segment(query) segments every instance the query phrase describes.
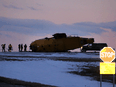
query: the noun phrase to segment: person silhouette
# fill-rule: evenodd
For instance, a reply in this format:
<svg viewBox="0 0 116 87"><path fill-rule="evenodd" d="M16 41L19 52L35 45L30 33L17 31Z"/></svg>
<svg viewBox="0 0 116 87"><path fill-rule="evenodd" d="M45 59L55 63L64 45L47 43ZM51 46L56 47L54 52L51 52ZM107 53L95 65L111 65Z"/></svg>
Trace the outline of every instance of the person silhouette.
<svg viewBox="0 0 116 87"><path fill-rule="evenodd" d="M27 45L25 43L24 48L25 53L27 50Z"/></svg>
<svg viewBox="0 0 116 87"><path fill-rule="evenodd" d="M8 49L9 52L11 52L12 48L12 46L13 45L9 44Z"/></svg>
<svg viewBox="0 0 116 87"><path fill-rule="evenodd" d="M21 44L21 53L23 49L23 44Z"/></svg>
<svg viewBox="0 0 116 87"><path fill-rule="evenodd" d="M21 50L21 45L19 43L18 47L19 49L19 53Z"/></svg>

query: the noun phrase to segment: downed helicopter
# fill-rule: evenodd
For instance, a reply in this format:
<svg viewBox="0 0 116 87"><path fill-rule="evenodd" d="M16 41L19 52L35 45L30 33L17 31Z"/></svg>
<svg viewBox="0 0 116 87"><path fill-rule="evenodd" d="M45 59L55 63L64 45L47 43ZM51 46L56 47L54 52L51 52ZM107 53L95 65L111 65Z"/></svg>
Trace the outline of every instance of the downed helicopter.
<svg viewBox="0 0 116 87"><path fill-rule="evenodd" d="M65 52L69 50L71 50L82 47L83 45L93 43L94 42L94 38L84 38L76 36L75 38L75 36L71 37L73 36L68 36L64 33L57 33L51 36L54 36L50 38L45 37L47 38L36 40L30 44L30 48L32 51L33 52Z"/></svg>

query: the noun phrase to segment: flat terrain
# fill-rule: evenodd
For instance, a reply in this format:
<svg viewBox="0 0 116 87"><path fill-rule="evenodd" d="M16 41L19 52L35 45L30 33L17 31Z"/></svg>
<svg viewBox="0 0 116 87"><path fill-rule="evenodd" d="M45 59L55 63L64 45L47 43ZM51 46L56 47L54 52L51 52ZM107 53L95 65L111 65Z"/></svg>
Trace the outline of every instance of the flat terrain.
<svg viewBox="0 0 116 87"><path fill-rule="evenodd" d="M85 82L94 83L94 87L99 87L100 83L99 64L99 62L102 62L100 58L99 57L99 53L68 53L64 52L58 53L40 53L22 52L23 53L15 52L10 53L6 52L8 53L0 53L0 71L3 71L1 72L0 73L0 87L52 87L57 86L64 87L75 87L79 86L88 87L93 87L93 85L92 84L88 84ZM109 87L112 85L113 79L113 75L103 75L102 80L104 82L102 82L105 87ZM83 84L81 84L81 79L83 82ZM78 85L77 83L78 81Z"/></svg>

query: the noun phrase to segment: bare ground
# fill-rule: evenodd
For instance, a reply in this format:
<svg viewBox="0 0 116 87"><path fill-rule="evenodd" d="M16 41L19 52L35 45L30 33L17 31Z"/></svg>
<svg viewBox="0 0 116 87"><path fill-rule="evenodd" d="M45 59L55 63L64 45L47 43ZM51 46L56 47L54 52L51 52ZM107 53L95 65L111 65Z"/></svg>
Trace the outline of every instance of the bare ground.
<svg viewBox="0 0 116 87"><path fill-rule="evenodd" d="M39 83L31 82L27 82L15 79L8 78L2 77L0 75L0 87L57 87L55 86L47 85Z"/></svg>
<svg viewBox="0 0 116 87"><path fill-rule="evenodd" d="M91 77L91 80L95 80L100 81L100 73L99 66L94 66L90 65L88 66L84 65L86 66L82 66L79 68L83 70L81 72L77 71L69 71L68 73L79 75L83 76L87 76ZM110 75L106 74L102 74L102 81L104 82L108 82L113 83L113 75L108 74ZM115 75L115 80L116 78L116 73ZM115 82L116 84L116 79Z"/></svg>

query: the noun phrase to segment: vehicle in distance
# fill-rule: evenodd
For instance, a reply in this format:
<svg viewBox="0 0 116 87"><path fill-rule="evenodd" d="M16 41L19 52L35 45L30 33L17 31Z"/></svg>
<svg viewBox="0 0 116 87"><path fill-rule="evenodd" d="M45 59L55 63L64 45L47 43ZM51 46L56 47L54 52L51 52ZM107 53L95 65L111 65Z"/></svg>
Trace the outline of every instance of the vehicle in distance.
<svg viewBox="0 0 116 87"><path fill-rule="evenodd" d="M54 37L48 38L47 37L43 39L36 40L30 44L30 48L32 51L33 52L68 52L66 51L71 50L82 47L84 45L89 43L89 44L94 42L94 38L83 38L78 36L74 37L76 36L71 37L73 36L68 36L64 33L58 33L51 35Z"/></svg>
<svg viewBox="0 0 116 87"><path fill-rule="evenodd" d="M81 52L86 52L87 50L92 51L90 50L100 51L103 47L107 47L108 45L105 43L93 43L91 44L86 45L88 46L84 46L81 48Z"/></svg>

